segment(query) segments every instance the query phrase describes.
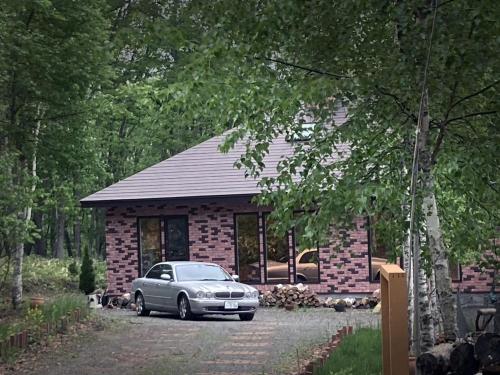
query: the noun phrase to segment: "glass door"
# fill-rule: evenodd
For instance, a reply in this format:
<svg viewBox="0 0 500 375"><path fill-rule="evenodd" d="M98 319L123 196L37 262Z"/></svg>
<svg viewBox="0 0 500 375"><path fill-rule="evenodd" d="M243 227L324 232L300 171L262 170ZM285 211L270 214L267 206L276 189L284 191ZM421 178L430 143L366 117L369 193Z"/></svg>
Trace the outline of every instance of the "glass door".
<svg viewBox="0 0 500 375"><path fill-rule="evenodd" d="M180 261L189 260L189 255L188 218L186 214L181 216L171 216L165 217L166 261Z"/></svg>

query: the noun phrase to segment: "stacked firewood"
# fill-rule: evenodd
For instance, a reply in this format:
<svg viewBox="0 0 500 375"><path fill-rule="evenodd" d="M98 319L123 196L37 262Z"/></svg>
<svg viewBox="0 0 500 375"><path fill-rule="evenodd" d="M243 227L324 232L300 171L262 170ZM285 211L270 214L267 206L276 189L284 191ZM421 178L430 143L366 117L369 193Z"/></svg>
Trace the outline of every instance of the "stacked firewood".
<svg viewBox="0 0 500 375"><path fill-rule="evenodd" d="M285 285L279 284L274 287L272 291L265 291L260 297L260 304L263 306L274 306L292 308L296 306L303 307L319 307L322 305L317 295L306 286L301 283L294 285Z"/></svg>

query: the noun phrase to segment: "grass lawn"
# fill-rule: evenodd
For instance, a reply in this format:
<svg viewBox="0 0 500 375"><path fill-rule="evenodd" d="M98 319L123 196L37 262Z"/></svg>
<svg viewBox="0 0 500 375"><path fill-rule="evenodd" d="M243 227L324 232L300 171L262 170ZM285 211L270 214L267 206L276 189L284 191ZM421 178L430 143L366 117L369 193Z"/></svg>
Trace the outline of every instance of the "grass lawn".
<svg viewBox="0 0 500 375"><path fill-rule="evenodd" d="M352 335L348 336L343 339L341 344L336 350L320 371L315 372L315 375L374 375L381 374L382 370L382 351L381 332L379 329L367 328L360 328Z"/></svg>

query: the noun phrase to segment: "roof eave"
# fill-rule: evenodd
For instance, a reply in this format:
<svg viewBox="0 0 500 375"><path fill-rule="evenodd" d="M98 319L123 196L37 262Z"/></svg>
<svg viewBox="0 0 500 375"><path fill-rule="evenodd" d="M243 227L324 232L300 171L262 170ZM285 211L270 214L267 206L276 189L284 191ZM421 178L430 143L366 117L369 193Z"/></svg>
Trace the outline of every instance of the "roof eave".
<svg viewBox="0 0 500 375"><path fill-rule="evenodd" d="M199 200L224 199L239 198L251 198L257 195L256 193L250 193L246 194L221 195L203 196L190 196L178 197L146 198L132 199L110 200L89 200L83 199L79 201L82 208L99 208L114 207L121 206L119 207L130 206L143 205L164 203L184 201Z"/></svg>

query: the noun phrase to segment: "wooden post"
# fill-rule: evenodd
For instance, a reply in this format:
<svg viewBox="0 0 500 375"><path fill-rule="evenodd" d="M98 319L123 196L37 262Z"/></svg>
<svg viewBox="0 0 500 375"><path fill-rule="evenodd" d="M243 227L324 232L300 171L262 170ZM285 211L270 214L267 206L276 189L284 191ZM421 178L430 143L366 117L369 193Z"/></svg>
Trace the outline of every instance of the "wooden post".
<svg viewBox="0 0 500 375"><path fill-rule="evenodd" d="M409 373L409 356L408 349L409 343L408 338L407 289L405 272L398 265L392 264L381 265L380 271L382 314L382 336L383 358L383 375L401 375Z"/></svg>

